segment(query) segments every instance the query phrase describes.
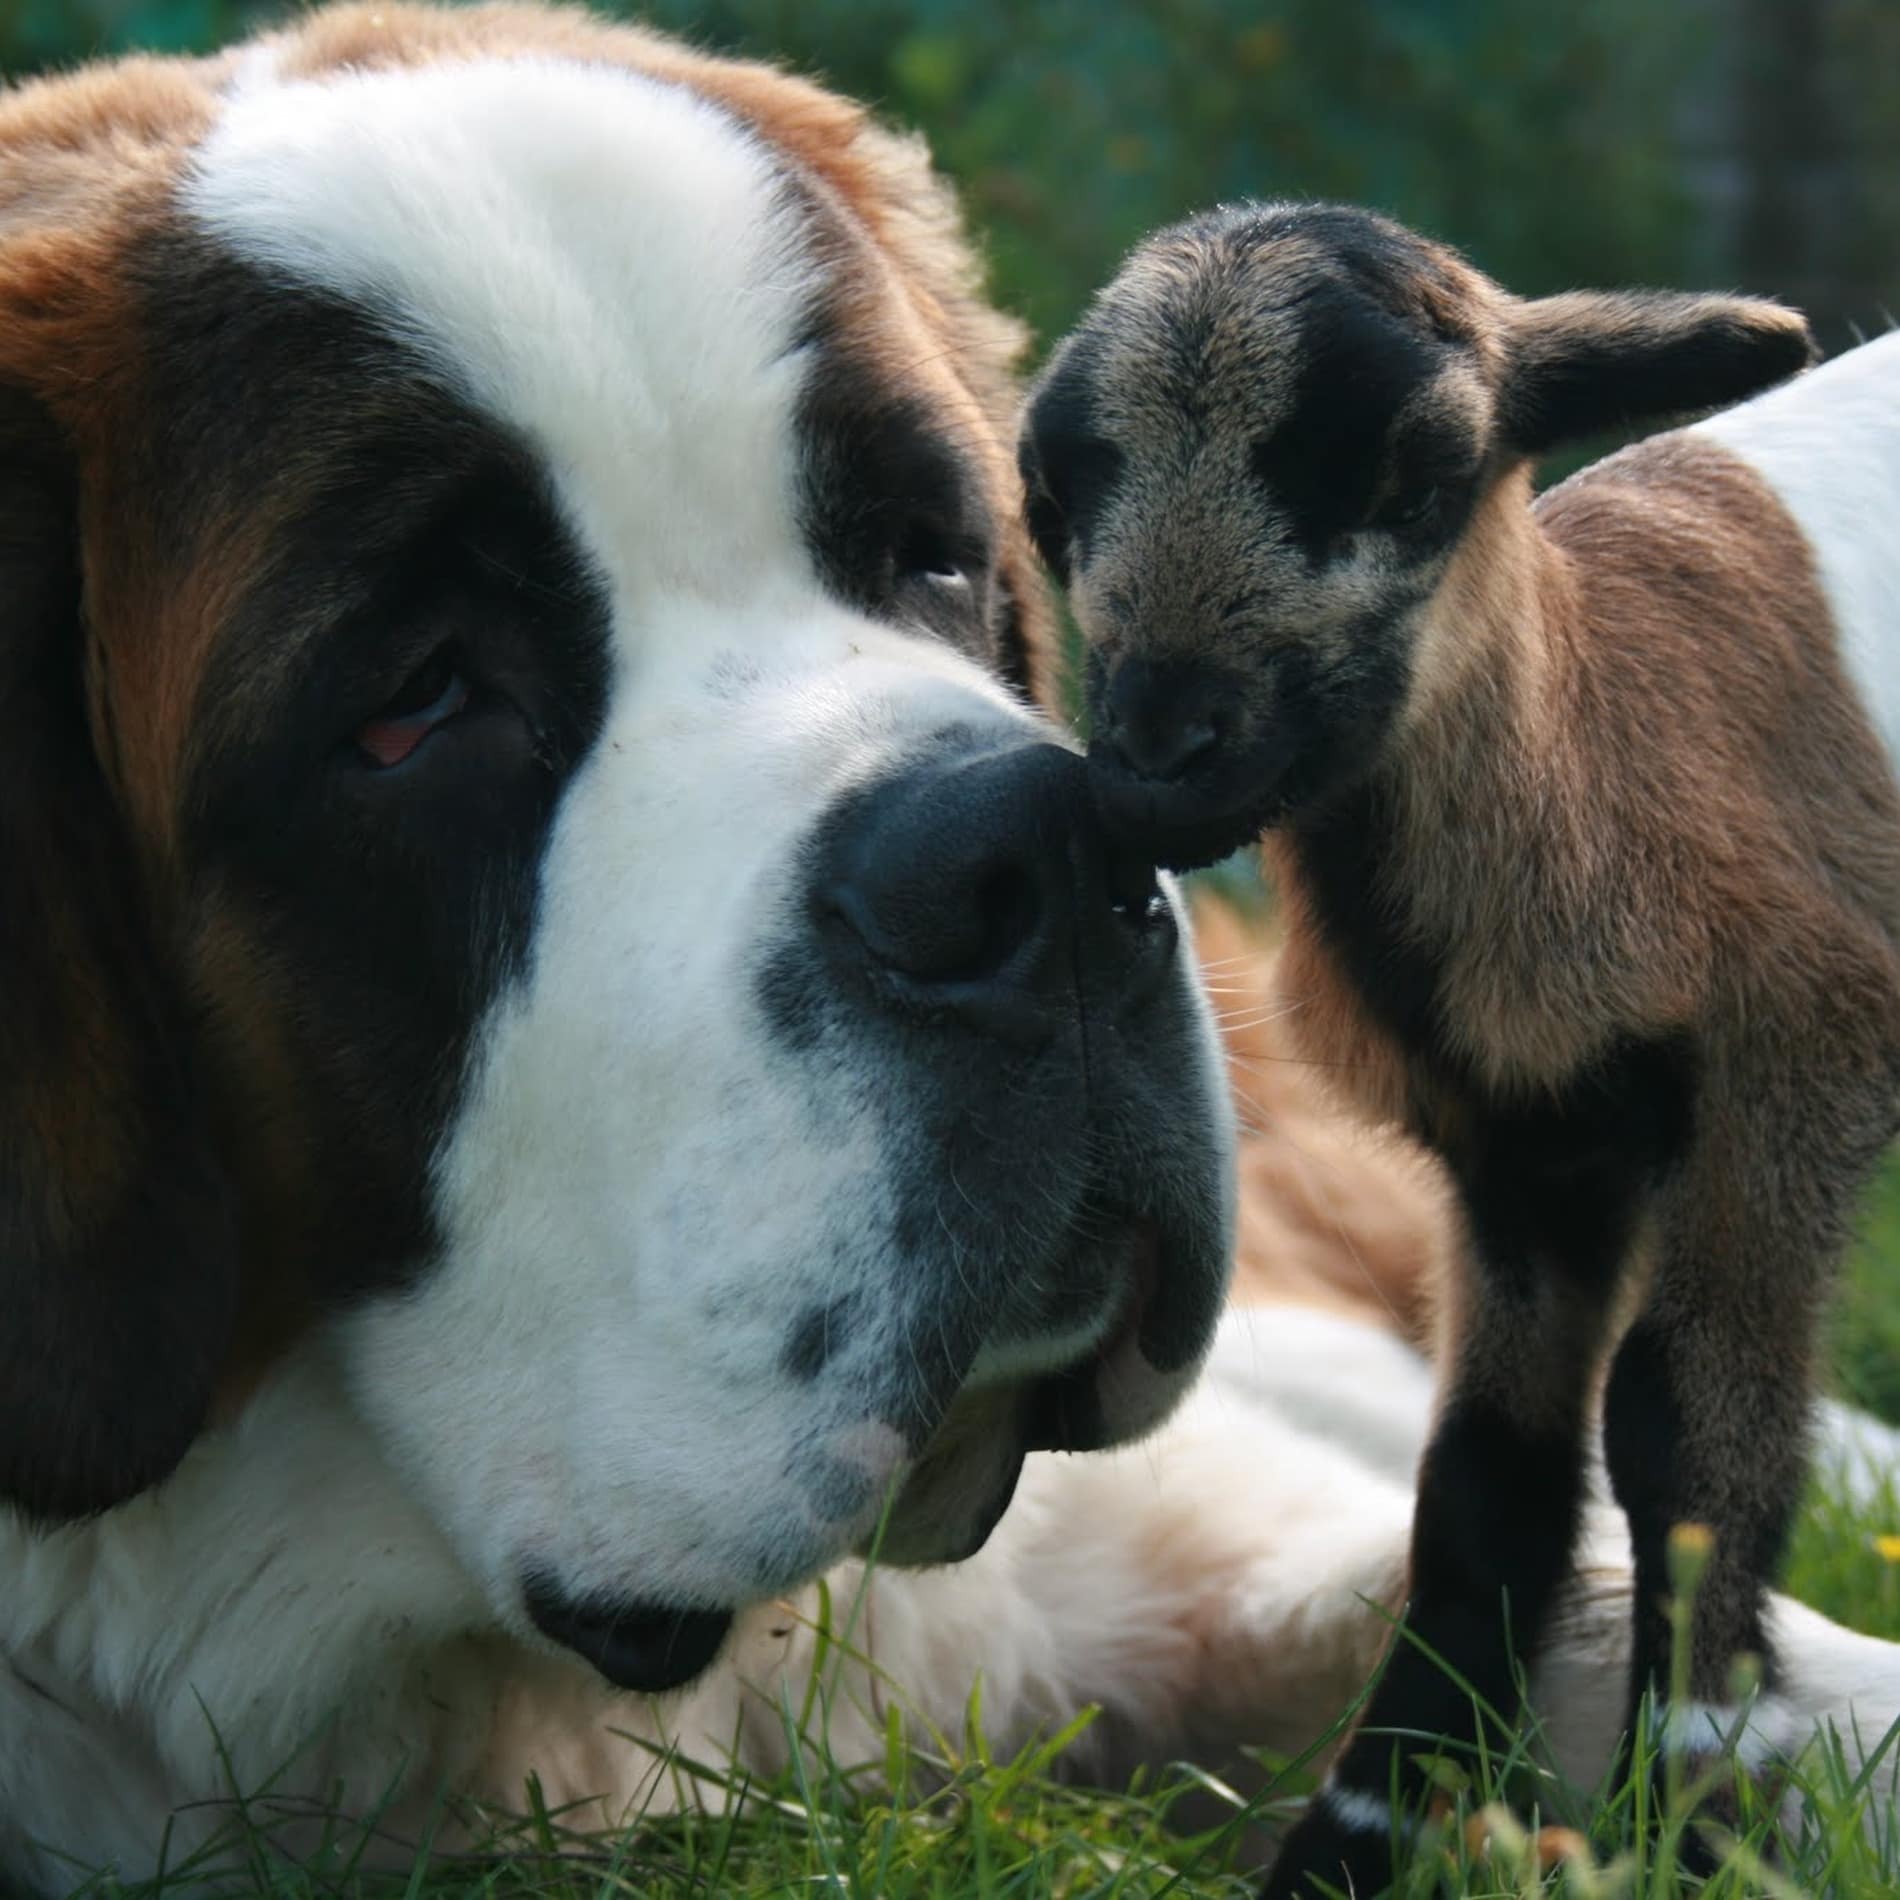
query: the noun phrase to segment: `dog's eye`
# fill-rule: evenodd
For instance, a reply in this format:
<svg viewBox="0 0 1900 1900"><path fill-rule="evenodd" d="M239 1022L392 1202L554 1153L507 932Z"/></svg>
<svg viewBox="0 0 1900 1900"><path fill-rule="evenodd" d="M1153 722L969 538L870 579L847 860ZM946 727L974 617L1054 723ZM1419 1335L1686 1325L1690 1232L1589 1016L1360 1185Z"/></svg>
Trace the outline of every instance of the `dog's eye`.
<svg viewBox="0 0 1900 1900"><path fill-rule="evenodd" d="M356 745L367 761L379 768L394 767L407 759L430 733L454 719L469 704L470 688L458 668L456 655L450 647L443 647L412 674L389 701L356 731Z"/></svg>
<svg viewBox="0 0 1900 1900"><path fill-rule="evenodd" d="M1445 492L1438 483L1421 483L1398 488L1375 508L1368 525L1376 529L1394 530L1418 525L1432 516L1438 509Z"/></svg>
<svg viewBox="0 0 1900 1900"><path fill-rule="evenodd" d="M942 530L926 522L913 522L907 527L894 552L894 577L898 585L923 584L939 590L969 591L972 586L971 565Z"/></svg>

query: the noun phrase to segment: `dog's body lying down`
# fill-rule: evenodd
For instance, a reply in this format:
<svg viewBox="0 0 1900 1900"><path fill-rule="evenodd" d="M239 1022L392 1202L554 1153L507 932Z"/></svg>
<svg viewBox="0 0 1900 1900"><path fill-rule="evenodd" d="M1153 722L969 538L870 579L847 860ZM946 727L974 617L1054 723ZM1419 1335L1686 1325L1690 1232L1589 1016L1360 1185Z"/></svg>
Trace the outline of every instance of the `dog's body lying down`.
<svg viewBox="0 0 1900 1900"><path fill-rule="evenodd" d="M432 1587L440 1553L413 1545L407 1512L298 1412L280 1444L268 1416L252 1421L252 1452L283 1461L275 1511L223 1519L219 1543L181 1545L163 1506L124 1512L113 1535L78 1533L36 1567L34 1592L61 1600L37 1642L0 1669L5 1865L51 1892L101 1861L150 1872L172 1810L192 1806L171 1837L172 1860L230 1825L230 1771L268 1789L249 1817L290 1853L315 1845L319 1814L378 1814L372 1859L395 1860L428 1830L446 1848L458 1833L433 1818L436 1792L516 1813L530 1772L579 1829L673 1806L684 1788L721 1801L718 1784L668 1770L645 1743L675 1745L698 1763L770 1775L787 1764L787 1711L804 1705L820 1605L815 1587L750 1613L712 1675L671 1701L632 1698L503 1637L422 1626L411 1605L445 1601ZM982 1554L931 1573L840 1567L828 1580L833 1617L877 1671L846 1662L820 1728L841 1763L881 1760L888 1709L900 1707L919 1745L959 1734L978 1675L987 1737L1004 1756L1097 1702L1104 1713L1070 1752L1069 1770L1116 1784L1136 1765L1190 1758L1245 1781L1242 1742L1293 1753L1321 1736L1364 1683L1388 1634L1372 1603L1392 1604L1402 1579L1415 1465L1430 1423L1428 1364L1380 1322L1306 1306L1264 1305L1230 1312L1202 1387L1153 1442L1103 1457L1032 1456L1013 1507ZM1603 1510L1535 1681L1533 1700L1561 1771L1586 1790L1607 1768L1621 1723L1631 1570L1619 1519ZM1900 1650L1778 1598L1774 1631L1788 1658L1787 1696L1805 1719L1837 1726L1852 1753L1900 1716ZM364 1552L353 1540L380 1520L383 1540Z"/></svg>
<svg viewBox="0 0 1900 1900"><path fill-rule="evenodd" d="M921 1746L960 1733L976 1678L989 1742L1004 1755L1100 1704L1065 1768L1112 1785L1137 1766L1190 1758L1249 1785L1245 1743L1292 1755L1325 1733L1377 1663L1404 1575L1414 1470L1431 1424L1430 1278L1444 1241L1430 1170L1340 1124L1302 1071L1280 1057L1273 1025L1244 1018L1228 1044L1245 1116L1238 1292L1198 1389L1155 1438L1110 1455L1032 1455L1011 1509L980 1555L925 1573L842 1564L825 1579L832 1628L851 1624L831 1695L807 1732L846 1764L880 1760L892 1706ZM26 1551L0 1534L0 1568L28 1582L11 1615L39 1631L0 1668L1 1864L51 1891L97 1861L146 1872L173 1809L194 1804L172 1833L172 1860L229 1826L232 1777L271 1788L248 1812L288 1852L310 1847L328 1815L377 1812L373 1858L396 1859L425 1831L453 1846L436 1799L477 1827L481 1808L519 1811L530 1772L579 1830L725 1793L664 1763L665 1748L715 1769L771 1775L788 1765L788 1710L805 1707L822 1609L817 1585L747 1614L713 1673L674 1699L631 1698L490 1628L373 1454L323 1397L324 1373L313 1363L251 1411L241 1432L194 1458L163 1493ZM1554 1766L1586 1791L1610 1764L1622 1715L1632 1570L1620 1514L1593 1510L1585 1554L1533 1684ZM1836 1728L1854 1757L1900 1716L1900 1647L1852 1633L1788 1599L1775 1601L1789 1699L1804 1720ZM1849 1481L1900 1450L1882 1428L1830 1409L1822 1418L1822 1465L1838 1454ZM1203 940L1240 987L1263 994L1245 938L1217 913ZM260 1463L277 1476L266 1492L250 1481Z"/></svg>

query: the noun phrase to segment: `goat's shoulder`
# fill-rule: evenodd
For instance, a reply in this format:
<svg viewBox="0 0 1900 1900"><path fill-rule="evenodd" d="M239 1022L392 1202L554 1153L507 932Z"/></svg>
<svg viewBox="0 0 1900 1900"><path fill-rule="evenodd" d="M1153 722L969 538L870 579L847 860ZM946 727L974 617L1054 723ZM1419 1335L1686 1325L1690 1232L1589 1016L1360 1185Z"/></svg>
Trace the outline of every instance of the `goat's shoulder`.
<svg viewBox="0 0 1900 1900"><path fill-rule="evenodd" d="M1769 491L1801 537L1826 599L1833 633L1890 756L1900 757L1900 535L1893 530L1900 513L1900 330L1863 345L1751 401L1710 418L1683 433L1701 445L1722 450L1746 466Z"/></svg>
<svg viewBox="0 0 1900 1900"><path fill-rule="evenodd" d="M1598 752L1648 756L1687 823L1705 796L1753 852L1770 843L1762 827L1804 830L1817 806L1850 797L1871 808L1892 805L1891 748L1881 742L1887 708L1900 730L1900 642L1888 637L1895 688L1885 708L1858 663L1817 550L1794 512L1761 470L1703 425L1647 439L1592 467L1542 498L1537 519L1574 577L1564 636L1575 668L1577 709L1588 713ZM1900 599L1899 560L1885 598L1887 619Z"/></svg>
<svg viewBox="0 0 1900 1900"><path fill-rule="evenodd" d="M1716 666L1717 685L1729 669L1725 654L1752 670L1794 662L1798 651L1824 639L1829 617L1809 541L1773 488L1751 465L1695 429L1651 436L1593 464L1538 498L1536 516L1543 535L1570 563L1579 633L1589 652L1626 654L1636 663L1668 665L1695 655Z"/></svg>

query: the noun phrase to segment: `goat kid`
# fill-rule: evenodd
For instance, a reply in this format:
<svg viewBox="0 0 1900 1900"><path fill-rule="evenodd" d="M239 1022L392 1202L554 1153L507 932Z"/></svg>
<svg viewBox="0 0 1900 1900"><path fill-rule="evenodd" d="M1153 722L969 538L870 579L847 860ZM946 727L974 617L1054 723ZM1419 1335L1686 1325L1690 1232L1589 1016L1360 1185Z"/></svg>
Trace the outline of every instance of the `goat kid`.
<svg viewBox="0 0 1900 1900"><path fill-rule="evenodd" d="M1031 402L1022 451L1036 533L1086 632L1097 802L1122 831L1179 868L1215 859L1263 831L1290 929L1283 984L1304 1049L1373 1117L1409 1128L1449 1164L1463 1213L1441 1400L1413 1520L1409 1616L1355 1738L1289 1844L1268 1891L1290 1894L1314 1876L1373 1891L1425 1785L1417 1751L1392 1735L1472 1734L1471 1686L1495 1710L1514 1704L1512 1649L1532 1654L1573 1556L1597 1394L1610 1483L1630 1522L1638 1566L1630 1704L1669 1681L1669 1536L1691 1520L1714 1534L1694 1613L1687 1699L1662 1714L1664 1750L1704 1755L1746 1720L1752 1767L1784 1744L1763 1610L1802 1477L1820 1301L1866 1176L1900 1123L1900 801L1884 744L1900 731L1900 338L1889 337L1717 419L1625 449L1532 502L1531 464L1550 448L1635 419L1741 400L1811 361L1804 320L1768 302L1659 293L1514 298L1448 250L1358 209L1245 205L1197 217L1144 243L1054 356ZM1760 1699L1738 1707L1740 1657L1760 1658Z"/></svg>

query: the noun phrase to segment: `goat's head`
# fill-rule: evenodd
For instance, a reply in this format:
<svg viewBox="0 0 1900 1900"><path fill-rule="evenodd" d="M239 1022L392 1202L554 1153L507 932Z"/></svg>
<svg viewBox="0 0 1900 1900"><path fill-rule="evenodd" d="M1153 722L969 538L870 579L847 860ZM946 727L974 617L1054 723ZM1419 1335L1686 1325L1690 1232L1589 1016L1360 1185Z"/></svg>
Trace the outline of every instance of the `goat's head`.
<svg viewBox="0 0 1900 1900"><path fill-rule="evenodd" d="M1181 866L1212 859L1287 815L1310 809L1367 768L1420 694L1429 645L1458 640L1457 615L1433 610L1454 595L1461 557L1499 559L1493 525L1524 514L1526 464L1552 446L1630 421L1733 401L1802 367L1812 354L1804 319L1769 302L1664 293L1576 293L1529 301L1513 297L1450 250L1367 211L1329 206L1249 206L1205 213L1145 241L1054 355L1033 396L1021 442L1034 531L1047 561L1068 584L1086 637L1097 790L1106 811Z"/></svg>

